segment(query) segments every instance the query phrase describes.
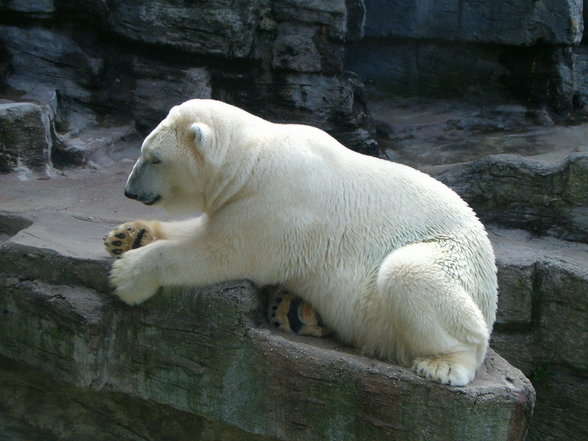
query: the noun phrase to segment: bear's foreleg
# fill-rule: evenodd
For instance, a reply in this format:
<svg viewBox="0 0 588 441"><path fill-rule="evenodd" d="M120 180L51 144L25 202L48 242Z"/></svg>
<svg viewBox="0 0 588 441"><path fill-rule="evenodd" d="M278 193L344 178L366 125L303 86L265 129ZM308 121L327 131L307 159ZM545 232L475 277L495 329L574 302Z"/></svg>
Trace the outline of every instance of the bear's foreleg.
<svg viewBox="0 0 588 441"><path fill-rule="evenodd" d="M482 312L464 288L461 279L463 272L459 267L461 255L454 250L455 246L436 242L428 242L409 245L394 251L383 262L378 275L378 287L381 303L379 316L386 320L381 326L391 328L397 357L401 363L411 367L419 375L441 383L453 386L463 386L473 380L477 369L485 356L489 338L489 331Z"/></svg>
<svg viewBox="0 0 588 441"><path fill-rule="evenodd" d="M109 254L113 257L119 257L125 252L145 246L157 240L168 239L186 240L198 230L202 223L202 218L195 218L182 221L165 222L156 220L147 221L143 220L130 221L119 225L104 238L104 244Z"/></svg>
<svg viewBox="0 0 588 441"><path fill-rule="evenodd" d="M247 278L251 272L247 270L248 259L239 255L238 248L225 237L207 233L201 223L196 219L188 222L168 223L160 223L165 226L177 224L179 231L184 230L184 234L177 234L169 238L157 240L143 247L125 252L112 265L110 280L115 289L115 294L128 304L139 304L154 295L160 286L179 286L208 285L224 281Z"/></svg>
<svg viewBox="0 0 588 441"><path fill-rule="evenodd" d="M194 220L170 222L136 220L119 225L104 238L104 244L110 256L119 258L126 252L145 246L157 240L174 239L187 240L198 226ZM322 337L330 335L332 331L323 325L319 316L312 306L282 288L274 286L269 292L268 320L271 324L283 331L303 335ZM123 300L129 303L140 303L139 297L132 299L126 296Z"/></svg>

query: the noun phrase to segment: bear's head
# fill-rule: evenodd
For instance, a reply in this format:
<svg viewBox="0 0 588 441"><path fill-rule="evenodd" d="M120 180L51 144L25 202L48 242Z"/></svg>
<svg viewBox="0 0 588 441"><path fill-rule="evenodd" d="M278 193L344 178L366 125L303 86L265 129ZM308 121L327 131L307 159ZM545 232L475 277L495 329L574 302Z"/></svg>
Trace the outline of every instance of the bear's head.
<svg viewBox="0 0 588 441"><path fill-rule="evenodd" d="M158 205L171 212L186 212L204 211L207 193L210 192L210 187L222 168L225 157L232 141L230 137L232 119L230 114L237 108L212 100L191 100L171 109L167 117L147 136L142 145L140 156L135 164L125 186L125 196L148 205Z"/></svg>

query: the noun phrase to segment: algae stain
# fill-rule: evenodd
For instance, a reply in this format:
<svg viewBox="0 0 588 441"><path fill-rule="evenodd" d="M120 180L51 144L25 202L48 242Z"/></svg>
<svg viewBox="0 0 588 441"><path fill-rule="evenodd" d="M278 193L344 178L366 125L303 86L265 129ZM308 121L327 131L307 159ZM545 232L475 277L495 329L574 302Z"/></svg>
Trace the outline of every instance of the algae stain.
<svg viewBox="0 0 588 441"><path fill-rule="evenodd" d="M234 351L231 355L231 359L222 377L222 408L220 414L223 421L234 422L252 433L271 433L275 431L275 422L272 417L273 413L269 399L270 395L265 377L266 373L263 367L264 361L259 359L253 349L246 346Z"/></svg>

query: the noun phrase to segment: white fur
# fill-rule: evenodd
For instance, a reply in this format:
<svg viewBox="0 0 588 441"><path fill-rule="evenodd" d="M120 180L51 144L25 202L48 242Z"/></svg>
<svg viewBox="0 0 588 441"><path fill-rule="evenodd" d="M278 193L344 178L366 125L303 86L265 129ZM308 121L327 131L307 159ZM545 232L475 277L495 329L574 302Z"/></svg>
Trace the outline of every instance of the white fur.
<svg viewBox="0 0 588 441"><path fill-rule="evenodd" d="M112 279L119 297L128 303L139 303L155 294L158 286L210 284L233 279L248 278L260 285L280 283L314 305L326 323L344 341L360 348L365 353L411 366L421 375L446 384L463 385L471 381L484 357L495 316L497 283L493 252L484 229L471 209L449 188L425 174L405 166L352 152L322 131L307 126L273 124L227 104L210 100L192 100L172 109L169 115L146 139L126 189L148 194L159 193L159 204L171 210L186 209L204 211L204 216L178 224L178 234L124 254L113 266ZM150 154L157 154L161 163L149 164ZM175 224L163 225L171 233Z"/></svg>

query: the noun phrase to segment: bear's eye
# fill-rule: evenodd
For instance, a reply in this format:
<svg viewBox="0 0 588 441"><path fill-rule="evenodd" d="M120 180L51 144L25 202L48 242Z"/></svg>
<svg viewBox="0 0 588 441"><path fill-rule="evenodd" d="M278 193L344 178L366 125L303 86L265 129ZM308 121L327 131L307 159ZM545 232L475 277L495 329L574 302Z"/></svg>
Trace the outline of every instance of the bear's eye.
<svg viewBox="0 0 588 441"><path fill-rule="evenodd" d="M162 161L158 158L151 158L149 161L150 164L160 164L161 162Z"/></svg>

